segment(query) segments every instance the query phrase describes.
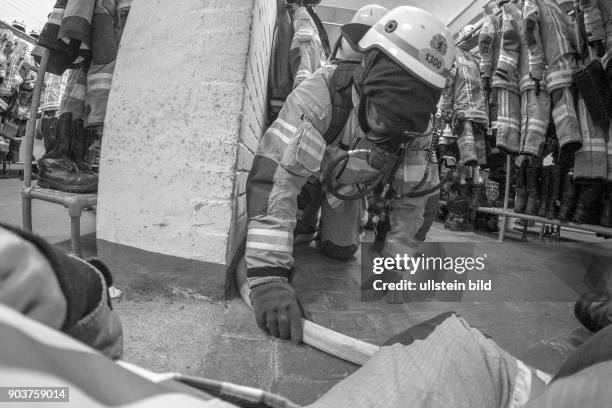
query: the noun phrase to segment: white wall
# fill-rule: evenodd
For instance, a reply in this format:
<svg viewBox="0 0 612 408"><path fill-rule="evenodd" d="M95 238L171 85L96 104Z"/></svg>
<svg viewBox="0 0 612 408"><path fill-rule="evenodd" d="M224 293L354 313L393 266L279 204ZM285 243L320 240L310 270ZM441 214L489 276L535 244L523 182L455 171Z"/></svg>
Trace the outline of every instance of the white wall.
<svg viewBox="0 0 612 408"><path fill-rule="evenodd" d="M249 166L254 146L261 135L270 40L276 0L134 0L120 49L109 103L102 148L97 233L99 239L148 251L223 265L232 257L233 241L240 240L243 233L237 222L245 223L243 211L245 170ZM251 39L251 27L258 37Z"/></svg>

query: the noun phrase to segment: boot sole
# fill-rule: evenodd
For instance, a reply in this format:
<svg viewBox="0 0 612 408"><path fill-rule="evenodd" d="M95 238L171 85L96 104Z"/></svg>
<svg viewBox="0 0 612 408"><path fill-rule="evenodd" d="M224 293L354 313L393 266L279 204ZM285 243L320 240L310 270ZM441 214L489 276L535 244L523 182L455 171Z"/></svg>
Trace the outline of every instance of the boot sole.
<svg viewBox="0 0 612 408"><path fill-rule="evenodd" d="M41 179L37 181L39 188L51 189L60 191L64 192L81 194L90 193L97 193L97 184L77 188L73 186L65 185L49 180Z"/></svg>

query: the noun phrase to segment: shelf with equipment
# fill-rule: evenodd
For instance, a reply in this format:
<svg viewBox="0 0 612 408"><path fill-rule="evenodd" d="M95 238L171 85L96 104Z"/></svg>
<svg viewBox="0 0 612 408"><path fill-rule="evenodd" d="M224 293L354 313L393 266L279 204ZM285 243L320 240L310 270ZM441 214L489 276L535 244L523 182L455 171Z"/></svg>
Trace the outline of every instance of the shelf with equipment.
<svg viewBox="0 0 612 408"><path fill-rule="evenodd" d="M479 207L476 211L488 214L500 216L502 219L498 237L498 242L503 242L505 238L508 227L507 218L521 219L527 221L534 221L542 224L540 232L540 240L543 240L546 226L550 225L559 227L557 234L559 234L562 228L589 232L612 237L612 228L604 227L592 224L582 224L556 219L552 219L521 213L515 213L509 206L509 200L511 180L511 168L512 164L511 157L507 158L506 185L503 208L499 207ZM523 231L523 240L525 240L527 229L527 223L524 224ZM440 204L445 205L446 201L441 201Z"/></svg>

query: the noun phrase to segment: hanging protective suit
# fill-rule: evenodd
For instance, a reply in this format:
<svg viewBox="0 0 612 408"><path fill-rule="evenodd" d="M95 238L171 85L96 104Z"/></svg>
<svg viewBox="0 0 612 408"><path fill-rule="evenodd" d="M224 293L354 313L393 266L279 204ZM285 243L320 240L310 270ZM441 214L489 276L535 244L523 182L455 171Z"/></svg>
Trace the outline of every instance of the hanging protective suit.
<svg viewBox="0 0 612 408"><path fill-rule="evenodd" d="M583 139L583 147L574 154L574 178L580 180L591 182L595 180L605 180L612 181L612 125L608 123L595 123L587 109L584 101L580 98L578 102L578 109ZM580 0L579 4L584 13L584 21L587 40L596 56L602 57L602 62L604 67L608 66L608 76L612 71L611 61L612 53L612 0Z"/></svg>
<svg viewBox="0 0 612 408"><path fill-rule="evenodd" d="M474 163L481 164L486 164L486 154L484 150L484 135L482 131L489 123L486 100L483 93L477 60L465 50L457 49L455 64L451 70L449 78L443 91L439 107L444 112L450 112L461 122L457 136L461 164L465 165ZM443 114L448 120L449 114Z"/></svg>
<svg viewBox="0 0 612 408"><path fill-rule="evenodd" d="M497 105L490 110L492 126L496 131L496 147L515 153L519 151L520 129L520 104L518 72L510 67L518 61L518 52L520 48L520 41L516 31L516 22L517 17L511 10L507 10L500 1L500 15L492 14L485 16L479 38L479 49L481 58L480 67L481 75L485 84L490 84L491 90L491 101ZM502 43L506 44L502 49Z"/></svg>
<svg viewBox="0 0 612 408"><path fill-rule="evenodd" d="M573 82L572 75L577 67L575 59L577 51L573 27L569 18L553 0L526 0L523 13L523 34L526 38L529 48L529 67L530 77L535 81L546 80L546 87L552 98L553 111L552 115L561 149L570 152L577 150L582 144L582 137L575 107L575 97L571 89Z"/></svg>

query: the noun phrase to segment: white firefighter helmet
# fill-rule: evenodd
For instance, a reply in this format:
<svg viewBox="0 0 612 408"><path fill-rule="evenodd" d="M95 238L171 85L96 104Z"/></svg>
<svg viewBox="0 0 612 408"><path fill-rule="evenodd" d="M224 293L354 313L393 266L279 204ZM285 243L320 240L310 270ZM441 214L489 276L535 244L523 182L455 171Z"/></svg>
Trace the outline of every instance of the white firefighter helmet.
<svg viewBox="0 0 612 408"><path fill-rule="evenodd" d="M405 69L437 89L443 89L455 58L455 48L450 30L434 15L419 8L408 6L400 6L390 11L366 33L358 45L363 52L377 47Z"/></svg>
<svg viewBox="0 0 612 408"><path fill-rule="evenodd" d="M476 28L476 27L477 26L468 24L460 30L457 39L456 43L459 43L463 41L472 35Z"/></svg>
<svg viewBox="0 0 612 408"><path fill-rule="evenodd" d="M386 8L376 4L373 4L364 6L357 11L352 18L350 23L356 24L363 24L371 27L377 22L385 15L390 11Z"/></svg>
<svg viewBox="0 0 612 408"><path fill-rule="evenodd" d="M342 35L354 50L359 50L358 46L359 42L370 28L376 23L385 15L387 14L389 10L379 5L371 4L362 7L355 13L350 22L342 26L340 30Z"/></svg>
<svg viewBox="0 0 612 408"><path fill-rule="evenodd" d="M31 37L38 40L40 36L40 32L36 30L31 30L29 34L30 36Z"/></svg>
<svg viewBox="0 0 612 408"><path fill-rule="evenodd" d="M10 25L14 28L20 31L25 33L26 31L26 27L24 22L22 21L20 21L14 20L12 24Z"/></svg>

